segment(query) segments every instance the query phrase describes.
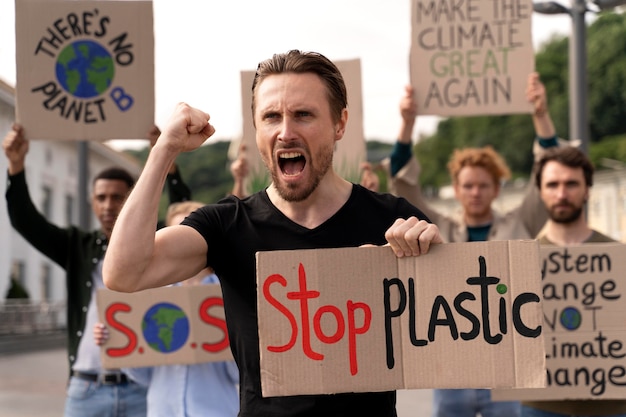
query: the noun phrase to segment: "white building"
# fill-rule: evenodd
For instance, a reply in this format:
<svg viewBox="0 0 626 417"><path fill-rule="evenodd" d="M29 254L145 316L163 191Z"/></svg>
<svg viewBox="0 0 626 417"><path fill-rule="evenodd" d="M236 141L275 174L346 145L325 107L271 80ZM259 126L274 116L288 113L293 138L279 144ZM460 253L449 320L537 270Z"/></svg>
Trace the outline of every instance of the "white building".
<svg viewBox="0 0 626 417"><path fill-rule="evenodd" d="M53 141L31 140L28 154L26 158L26 177L31 197L37 208L53 223L62 227L79 222L78 180L79 166L78 152L79 142L73 141ZM0 299L4 299L10 284L10 275L16 276L29 293L32 302L64 302L66 297L65 288L65 271L36 250L17 233L13 230L8 217L5 198L6 187L7 161L3 153L0 157L0 172L3 177L0 183L0 192L3 200L0 204ZM101 143L89 142L87 146L88 162L87 196L89 196L92 179L99 171L112 166L123 167L137 177L142 169L136 160ZM0 137L3 139L12 126L15 112L14 89L0 79ZM97 220L88 207L92 229L98 227Z"/></svg>

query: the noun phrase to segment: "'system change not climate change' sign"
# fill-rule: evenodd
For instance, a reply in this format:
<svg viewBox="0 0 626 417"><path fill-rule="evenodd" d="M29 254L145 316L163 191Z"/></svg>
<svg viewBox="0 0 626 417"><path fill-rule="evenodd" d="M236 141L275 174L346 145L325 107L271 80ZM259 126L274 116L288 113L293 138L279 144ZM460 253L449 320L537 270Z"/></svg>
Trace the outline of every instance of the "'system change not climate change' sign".
<svg viewBox="0 0 626 417"><path fill-rule="evenodd" d="M265 396L428 388L444 388L543 387L545 382L545 355L542 333L542 312L540 294L539 244L535 241L504 241L442 244L431 247L429 254L417 257L397 258L389 247L303 250L257 253L257 279L262 389Z"/></svg>
<svg viewBox="0 0 626 417"><path fill-rule="evenodd" d="M152 1L69 1L17 0L16 5L16 39L17 71L16 95L17 121L24 126L28 138L35 139L79 140L128 139L144 138L154 122L154 53Z"/></svg>
<svg viewBox="0 0 626 417"><path fill-rule="evenodd" d="M626 308L623 303L626 289L626 244L591 244L569 247L541 246L543 261L542 273L544 316L544 334L546 346L546 389L494 390L494 398L501 399L536 400L586 399L626 399Z"/></svg>

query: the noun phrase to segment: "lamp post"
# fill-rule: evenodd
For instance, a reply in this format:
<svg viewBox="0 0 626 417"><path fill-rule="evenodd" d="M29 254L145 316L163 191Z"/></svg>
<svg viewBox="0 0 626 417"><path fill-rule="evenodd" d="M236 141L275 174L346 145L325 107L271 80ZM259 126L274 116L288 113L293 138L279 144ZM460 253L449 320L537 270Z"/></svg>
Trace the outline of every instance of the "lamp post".
<svg viewBox="0 0 626 417"><path fill-rule="evenodd" d="M570 138L581 140L581 151L588 153L589 141L588 104L587 95L588 91L587 76L587 59L585 13L592 10L587 8L587 0L571 0L571 6L568 8L554 1L533 3L533 11L544 14L569 14L572 20L572 32L569 45L569 70L570 74L569 89L570 93L569 112ZM600 10L608 10L626 4L626 0L591 0Z"/></svg>

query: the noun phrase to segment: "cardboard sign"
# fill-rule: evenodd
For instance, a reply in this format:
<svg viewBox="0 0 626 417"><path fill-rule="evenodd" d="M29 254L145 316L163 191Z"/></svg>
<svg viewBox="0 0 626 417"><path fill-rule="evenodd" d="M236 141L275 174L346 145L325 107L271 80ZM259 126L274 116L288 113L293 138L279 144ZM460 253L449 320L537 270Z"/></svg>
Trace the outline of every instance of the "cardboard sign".
<svg viewBox="0 0 626 417"><path fill-rule="evenodd" d="M154 122L154 47L152 1L72 1L50 0L16 0L16 121L23 125L28 139L85 140L132 139L144 138Z"/></svg>
<svg viewBox="0 0 626 417"><path fill-rule="evenodd" d="M164 287L133 293L121 293L103 289L98 289L97 298L99 320L107 325L110 336L101 351L102 362L105 368L112 368L195 363L232 360L224 314L222 294L219 284Z"/></svg>
<svg viewBox="0 0 626 417"><path fill-rule="evenodd" d="M531 33L532 0L496 0L492 1L476 0L412 0L411 20L412 32L410 58L410 68L411 82L415 89L420 114L446 116L522 113L530 113L533 108L524 97L528 74L534 70L534 55Z"/></svg>
<svg viewBox="0 0 626 417"><path fill-rule="evenodd" d="M366 145L363 127L362 84L360 59L333 61L343 75L349 100L349 120L343 138L337 142L333 159L333 167L341 176L351 181L358 183L360 178L360 163L366 160ZM249 194L265 188L271 181L269 174L262 161L256 145L256 131L254 127L251 110L252 96L252 87L255 71L241 71L243 130L241 142L233 142L233 147L239 148L241 144L245 145L245 155L248 161L249 171L247 190ZM229 150L231 159L235 158L239 149Z"/></svg>
<svg viewBox="0 0 626 417"><path fill-rule="evenodd" d="M546 356L546 389L497 390L492 393L494 399L503 400L626 399L626 307L623 302L626 291L626 245L619 244L591 244L568 247L541 246L543 282L544 333Z"/></svg>
<svg viewBox="0 0 626 417"><path fill-rule="evenodd" d="M399 389L447 388L541 387L545 384L545 355L542 331L539 249L538 241L503 241L499 242L455 243L432 246L428 255L417 257L397 258L389 247L376 247L262 252L257 254L257 278L262 390L264 396L379 391Z"/></svg>

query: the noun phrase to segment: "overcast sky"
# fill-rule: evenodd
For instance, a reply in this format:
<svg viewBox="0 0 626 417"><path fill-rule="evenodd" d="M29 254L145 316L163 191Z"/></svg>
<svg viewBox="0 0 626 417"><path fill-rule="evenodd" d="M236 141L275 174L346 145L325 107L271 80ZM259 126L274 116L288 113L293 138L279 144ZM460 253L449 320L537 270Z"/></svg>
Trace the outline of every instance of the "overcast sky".
<svg viewBox="0 0 626 417"><path fill-rule="evenodd" d="M281 0L154 0L156 104L155 119L157 124L164 124L177 102L184 101L208 112L216 129L215 139L237 138L241 133L240 70L254 70L257 63L275 53L295 49L321 52L332 60L361 59L362 74L364 128L366 139L394 140L399 126L398 101L409 78L408 62L410 42L410 0L325 0L305 1ZM0 77L14 86L15 80L15 28L13 0L0 0ZM568 15L545 16L533 13L533 42L536 48L555 33L566 34L570 32L571 21ZM418 131L431 133L438 119L424 116L418 119ZM134 141L123 144L137 145Z"/></svg>

